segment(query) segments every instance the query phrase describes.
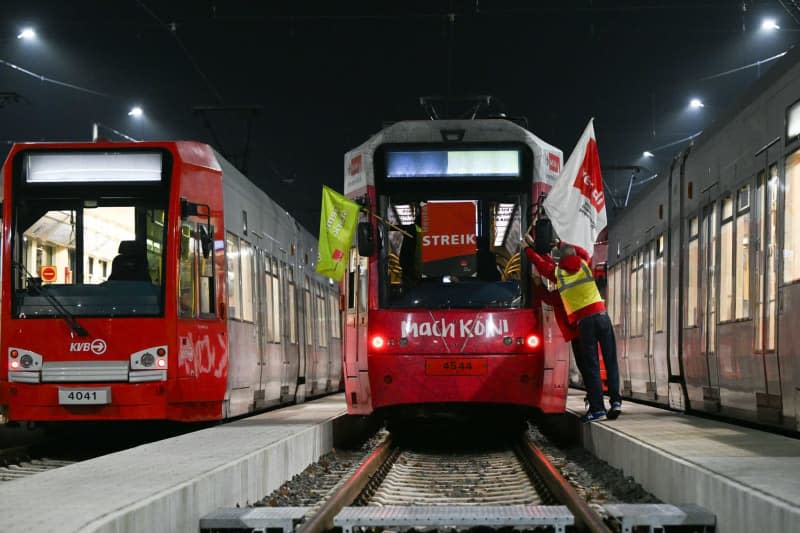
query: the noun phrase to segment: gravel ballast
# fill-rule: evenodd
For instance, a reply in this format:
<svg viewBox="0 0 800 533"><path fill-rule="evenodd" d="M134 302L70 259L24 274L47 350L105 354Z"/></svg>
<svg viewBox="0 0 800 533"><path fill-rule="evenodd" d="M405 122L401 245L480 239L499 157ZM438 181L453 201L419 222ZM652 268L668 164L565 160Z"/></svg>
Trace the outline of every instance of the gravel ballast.
<svg viewBox="0 0 800 533"><path fill-rule="evenodd" d="M549 458L562 474L590 504L621 503L662 503L656 497L648 493L632 478L593 456L578 444L556 445L535 425L529 423L527 431L545 455ZM381 430L362 444L358 449L335 449L297 475L257 503L256 506L282 507L287 506L316 506L339 483L349 476L367 456L388 434L385 430Z"/></svg>

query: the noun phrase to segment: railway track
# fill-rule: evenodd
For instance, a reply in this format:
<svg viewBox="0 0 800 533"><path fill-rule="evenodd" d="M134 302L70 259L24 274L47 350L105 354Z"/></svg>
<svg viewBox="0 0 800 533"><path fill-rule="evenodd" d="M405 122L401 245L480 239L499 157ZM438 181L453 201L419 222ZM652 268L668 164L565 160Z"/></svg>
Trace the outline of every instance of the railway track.
<svg viewBox="0 0 800 533"><path fill-rule="evenodd" d="M678 526L699 532L714 531L714 517L696 506L643 503L625 503L589 504L577 489L567 481L534 442L535 435L527 433L517 440L475 443L469 449L429 448L431 442L465 442L458 438L428 440L428 444L396 442L388 435L357 466L352 466L344 477L332 482L323 475L304 480L292 489L301 495L322 484L331 488L322 500L285 503L283 507L272 507L271 497L255 507L221 509L200 519L200 533L220 533L233 530L274 529L289 533L319 533L340 527L343 533L375 531L504 529L590 532L631 531L647 527L649 531L667 526Z"/></svg>
<svg viewBox="0 0 800 533"><path fill-rule="evenodd" d="M550 527L559 532L571 525L582 531L610 532L600 515L583 500L531 440L524 438L513 445L487 451L446 452L405 449L388 439L376 448L346 481L342 482L321 506L297 529L297 533L319 533L336 526L348 533L355 528L470 527L514 527L521 528Z"/></svg>
<svg viewBox="0 0 800 533"><path fill-rule="evenodd" d="M73 461L43 457L38 457L26 446L17 447L0 450L0 482L6 482L15 480L37 474L74 463Z"/></svg>

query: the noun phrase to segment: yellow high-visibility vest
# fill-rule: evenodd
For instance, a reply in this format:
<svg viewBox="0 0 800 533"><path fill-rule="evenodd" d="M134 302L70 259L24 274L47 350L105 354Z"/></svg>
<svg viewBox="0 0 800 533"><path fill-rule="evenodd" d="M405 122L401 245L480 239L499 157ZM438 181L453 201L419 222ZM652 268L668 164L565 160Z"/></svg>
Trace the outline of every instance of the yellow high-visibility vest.
<svg viewBox="0 0 800 533"><path fill-rule="evenodd" d="M593 277L591 270L587 263L581 259L581 267L578 271L571 273L557 266L555 272L557 289L562 299L567 314L570 315L592 304L603 301Z"/></svg>

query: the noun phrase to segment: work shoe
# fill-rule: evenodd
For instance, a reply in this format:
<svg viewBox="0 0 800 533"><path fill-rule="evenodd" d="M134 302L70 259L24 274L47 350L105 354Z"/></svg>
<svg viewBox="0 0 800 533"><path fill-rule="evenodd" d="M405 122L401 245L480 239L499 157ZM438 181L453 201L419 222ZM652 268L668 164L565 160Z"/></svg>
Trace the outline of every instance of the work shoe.
<svg viewBox="0 0 800 533"><path fill-rule="evenodd" d="M608 419L613 420L617 419L621 413L621 402L612 402L611 408L607 414Z"/></svg>
<svg viewBox="0 0 800 533"><path fill-rule="evenodd" d="M582 423L588 423L605 419L607 415L605 410L601 410L603 411L588 412L580 419Z"/></svg>

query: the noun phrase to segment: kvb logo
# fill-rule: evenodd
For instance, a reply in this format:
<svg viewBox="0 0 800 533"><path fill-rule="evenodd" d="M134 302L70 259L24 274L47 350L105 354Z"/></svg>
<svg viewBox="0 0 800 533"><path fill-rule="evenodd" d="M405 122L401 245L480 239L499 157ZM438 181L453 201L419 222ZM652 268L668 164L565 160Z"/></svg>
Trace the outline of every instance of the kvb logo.
<svg viewBox="0 0 800 533"><path fill-rule="evenodd" d="M90 343L91 342L71 342L69 350L71 352L91 352L96 355L101 355L105 353L107 348L107 343L102 339L96 339Z"/></svg>

